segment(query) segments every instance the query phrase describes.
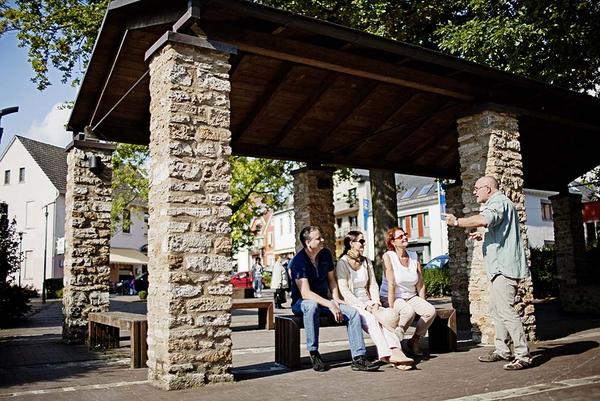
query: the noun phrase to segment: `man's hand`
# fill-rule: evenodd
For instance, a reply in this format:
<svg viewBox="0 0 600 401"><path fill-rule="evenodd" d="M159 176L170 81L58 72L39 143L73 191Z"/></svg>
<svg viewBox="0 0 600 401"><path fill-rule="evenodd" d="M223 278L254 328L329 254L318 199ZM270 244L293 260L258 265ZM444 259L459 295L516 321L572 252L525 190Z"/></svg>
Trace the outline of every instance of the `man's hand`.
<svg viewBox="0 0 600 401"><path fill-rule="evenodd" d="M483 238L483 234L482 232L474 231L469 233L469 240L477 241L481 241Z"/></svg>
<svg viewBox="0 0 600 401"><path fill-rule="evenodd" d="M335 300L331 300L329 308L332 313L334 317L334 320L339 323L343 320L343 316L338 304Z"/></svg>
<svg viewBox="0 0 600 401"><path fill-rule="evenodd" d="M445 213L441 213L442 217L446 222L448 226L454 226L457 219L453 214Z"/></svg>

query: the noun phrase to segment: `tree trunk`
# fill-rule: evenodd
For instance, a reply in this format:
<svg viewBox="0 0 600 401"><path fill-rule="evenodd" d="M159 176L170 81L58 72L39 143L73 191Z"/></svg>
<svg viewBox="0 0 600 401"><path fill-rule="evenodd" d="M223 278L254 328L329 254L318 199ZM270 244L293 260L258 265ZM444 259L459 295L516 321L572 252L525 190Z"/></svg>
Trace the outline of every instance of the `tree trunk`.
<svg viewBox="0 0 600 401"><path fill-rule="evenodd" d="M388 170L370 169L370 175L374 231L375 256L374 265L375 274L379 282L381 281L383 270L382 256L386 249L385 243L387 230L398 225L397 212L397 198L395 178L394 172Z"/></svg>

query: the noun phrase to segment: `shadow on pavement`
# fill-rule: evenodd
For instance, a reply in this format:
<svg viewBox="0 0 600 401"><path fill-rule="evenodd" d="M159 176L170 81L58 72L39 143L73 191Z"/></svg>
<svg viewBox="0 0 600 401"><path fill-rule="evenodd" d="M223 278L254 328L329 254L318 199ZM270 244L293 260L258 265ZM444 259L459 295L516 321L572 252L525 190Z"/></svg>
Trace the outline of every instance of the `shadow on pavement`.
<svg viewBox="0 0 600 401"><path fill-rule="evenodd" d="M542 341L556 339L565 337L575 333L596 328L600 328L600 315L582 314L562 311L559 300L553 300L549 302L539 303L535 304L535 312L537 327L537 338Z"/></svg>
<svg viewBox="0 0 600 401"><path fill-rule="evenodd" d="M576 355L584 353L599 346L598 342L594 341L580 341L576 342L552 346L541 346L531 353L533 357L533 366L540 366L554 358L571 355Z"/></svg>

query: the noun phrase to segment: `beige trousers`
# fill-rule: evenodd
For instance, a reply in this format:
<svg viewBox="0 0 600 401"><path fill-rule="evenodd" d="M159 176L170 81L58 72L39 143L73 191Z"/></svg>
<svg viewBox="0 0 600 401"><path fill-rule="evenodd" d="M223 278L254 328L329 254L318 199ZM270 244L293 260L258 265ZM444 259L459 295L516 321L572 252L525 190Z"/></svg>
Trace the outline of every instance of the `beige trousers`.
<svg viewBox="0 0 600 401"><path fill-rule="evenodd" d="M490 284L490 314L493 320L495 327L495 352L505 358L510 359L512 354L509 344L511 339L514 347L514 358L531 363L531 359L522 323L520 318L514 307L516 292L517 294L518 281L501 275L497 275Z"/></svg>
<svg viewBox="0 0 600 401"><path fill-rule="evenodd" d="M417 313L420 317L416 327L415 335L424 336L434 319L436 315L435 307L424 299L418 296L415 296L407 300L400 298L395 299L393 308L397 311L400 316L399 322L399 326L404 334L413 321ZM386 298L381 298L383 306L388 306L389 304Z"/></svg>

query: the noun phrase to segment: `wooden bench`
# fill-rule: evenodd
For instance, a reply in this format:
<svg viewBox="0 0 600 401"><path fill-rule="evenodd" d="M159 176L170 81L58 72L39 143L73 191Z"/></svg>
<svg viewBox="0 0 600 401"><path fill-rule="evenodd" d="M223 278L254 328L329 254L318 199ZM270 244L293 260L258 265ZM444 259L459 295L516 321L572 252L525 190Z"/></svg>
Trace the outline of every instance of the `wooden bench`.
<svg viewBox="0 0 600 401"><path fill-rule="evenodd" d="M300 329L304 328L303 323L303 318L295 315L279 315L275 317L275 362L292 369L300 368ZM456 351L457 345L456 313L454 309L450 308L436 308L437 315L429 330L429 347L431 351L440 352ZM344 326L344 323L337 323L331 318L325 316L321 316L320 321L320 327Z"/></svg>
<svg viewBox="0 0 600 401"><path fill-rule="evenodd" d="M271 330L274 328L273 321L274 314L273 301L269 299L253 298L243 298L241 299L232 299L232 304L231 309L258 309L258 323L259 329L266 329Z"/></svg>
<svg viewBox="0 0 600 401"><path fill-rule="evenodd" d="M120 330L126 330L130 331L131 351L131 368L139 368L146 367L147 355L147 319L145 315L121 312L94 312L88 314L88 342L91 350L99 346L106 349L111 348L118 348L120 344Z"/></svg>

